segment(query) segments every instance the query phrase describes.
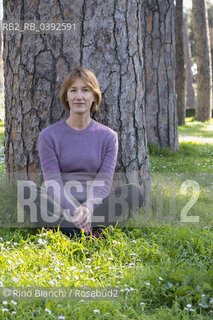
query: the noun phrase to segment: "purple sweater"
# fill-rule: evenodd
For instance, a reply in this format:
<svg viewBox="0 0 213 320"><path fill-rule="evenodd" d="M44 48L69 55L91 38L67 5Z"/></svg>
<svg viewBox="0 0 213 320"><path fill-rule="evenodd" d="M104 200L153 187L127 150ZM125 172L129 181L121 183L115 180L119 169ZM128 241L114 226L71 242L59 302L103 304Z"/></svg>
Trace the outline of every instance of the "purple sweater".
<svg viewBox="0 0 213 320"><path fill-rule="evenodd" d="M92 119L89 125L84 130L76 130L67 125L65 119L47 127L40 132L38 143L38 147L41 166L46 187L49 195L58 202L63 209L69 209L70 214L80 205L85 205L93 212L95 204L101 203L103 199L107 197L110 191L117 159L118 147L118 140L117 133L110 128ZM48 183L47 180L53 181Z"/></svg>

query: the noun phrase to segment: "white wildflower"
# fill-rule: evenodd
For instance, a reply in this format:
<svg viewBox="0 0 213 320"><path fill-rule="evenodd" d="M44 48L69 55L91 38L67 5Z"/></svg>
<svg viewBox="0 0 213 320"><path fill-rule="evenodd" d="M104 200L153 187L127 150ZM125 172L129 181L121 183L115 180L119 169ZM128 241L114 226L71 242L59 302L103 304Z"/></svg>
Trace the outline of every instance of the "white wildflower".
<svg viewBox="0 0 213 320"><path fill-rule="evenodd" d="M100 310L96 309L95 309L92 311L96 314L100 314Z"/></svg>
<svg viewBox="0 0 213 320"><path fill-rule="evenodd" d="M45 312L46 312L50 314L52 313L51 310L50 310L47 308L45 308Z"/></svg>
<svg viewBox="0 0 213 320"><path fill-rule="evenodd" d="M55 279L51 280L49 282L50 285L53 285L57 283L57 280Z"/></svg>
<svg viewBox="0 0 213 320"><path fill-rule="evenodd" d="M38 243L41 244L45 244L43 245L47 244L47 241L42 239L38 239Z"/></svg>
<svg viewBox="0 0 213 320"><path fill-rule="evenodd" d="M150 283L148 282L145 284L148 286L150 286Z"/></svg>
<svg viewBox="0 0 213 320"><path fill-rule="evenodd" d="M2 303L3 305L7 305L7 301L3 301Z"/></svg>
<svg viewBox="0 0 213 320"><path fill-rule="evenodd" d="M187 304L187 308L191 308L192 305L191 304Z"/></svg>
<svg viewBox="0 0 213 320"><path fill-rule="evenodd" d="M3 312L7 312L10 311L6 308L3 308L2 311Z"/></svg>
<svg viewBox="0 0 213 320"><path fill-rule="evenodd" d="M77 267L74 266L70 267L70 270L75 270L76 268Z"/></svg>

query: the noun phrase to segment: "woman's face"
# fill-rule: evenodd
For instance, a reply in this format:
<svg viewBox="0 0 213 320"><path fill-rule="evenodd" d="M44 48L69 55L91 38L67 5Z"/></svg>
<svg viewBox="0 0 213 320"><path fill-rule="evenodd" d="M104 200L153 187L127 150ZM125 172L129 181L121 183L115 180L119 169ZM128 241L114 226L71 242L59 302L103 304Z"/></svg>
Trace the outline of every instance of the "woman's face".
<svg viewBox="0 0 213 320"><path fill-rule="evenodd" d="M67 100L70 107L71 112L73 112L79 114L86 113L90 114L90 109L92 104L95 99L93 94L90 89L84 82L81 78L77 78L72 84L69 88L67 92Z"/></svg>

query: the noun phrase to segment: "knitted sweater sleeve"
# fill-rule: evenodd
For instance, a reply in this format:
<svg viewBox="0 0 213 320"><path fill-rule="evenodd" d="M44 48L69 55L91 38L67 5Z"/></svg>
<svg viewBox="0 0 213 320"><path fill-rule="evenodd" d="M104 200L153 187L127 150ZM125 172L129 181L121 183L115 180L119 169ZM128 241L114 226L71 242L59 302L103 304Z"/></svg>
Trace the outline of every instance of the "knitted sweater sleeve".
<svg viewBox="0 0 213 320"><path fill-rule="evenodd" d="M93 212L95 203L96 204L101 204L104 198L106 198L109 194L111 187L117 160L118 148L118 137L116 131L114 134L110 136L101 166L95 178L92 182L90 186L87 199L82 205L87 206L93 214Z"/></svg>
<svg viewBox="0 0 213 320"><path fill-rule="evenodd" d="M71 214L76 208L76 206L72 199L71 195L68 195L64 189L64 185L62 179L60 168L55 150L54 143L53 139L48 135L42 132L41 132L39 136L38 143L38 147L40 159L41 166L45 184L48 194L60 205L62 209L67 209L67 213Z"/></svg>

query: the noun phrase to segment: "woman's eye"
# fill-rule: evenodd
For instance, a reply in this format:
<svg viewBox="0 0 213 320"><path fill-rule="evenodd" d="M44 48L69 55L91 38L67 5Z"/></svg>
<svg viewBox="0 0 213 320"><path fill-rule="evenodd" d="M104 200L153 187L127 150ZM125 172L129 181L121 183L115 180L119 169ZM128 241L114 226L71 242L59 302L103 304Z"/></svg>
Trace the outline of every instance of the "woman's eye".
<svg viewBox="0 0 213 320"><path fill-rule="evenodd" d="M70 89L72 90L68 90L71 92L77 91L74 89ZM83 91L90 91L87 89L83 89Z"/></svg>

